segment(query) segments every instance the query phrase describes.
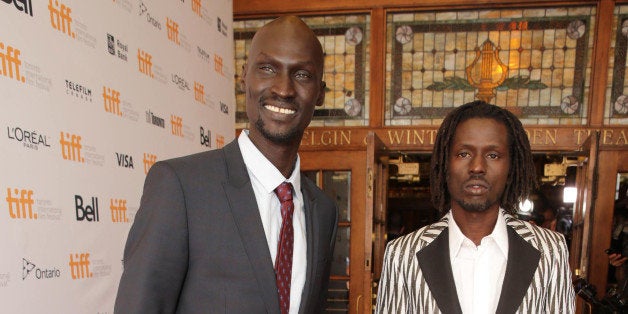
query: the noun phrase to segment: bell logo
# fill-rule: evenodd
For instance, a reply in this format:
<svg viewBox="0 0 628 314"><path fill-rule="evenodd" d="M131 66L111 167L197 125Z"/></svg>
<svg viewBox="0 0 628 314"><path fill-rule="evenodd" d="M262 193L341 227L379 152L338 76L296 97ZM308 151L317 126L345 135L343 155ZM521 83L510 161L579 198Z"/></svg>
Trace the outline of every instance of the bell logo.
<svg viewBox="0 0 628 314"><path fill-rule="evenodd" d="M72 19L71 14L72 10L64 4L59 5L59 0L54 0L54 6L53 4L53 0L49 0L48 8L50 12L50 21L53 28L58 30L68 35L73 38L75 38L75 33L71 31L71 27Z"/></svg>
<svg viewBox="0 0 628 314"><path fill-rule="evenodd" d="M191 5L192 7L192 11L198 15L198 16L202 16L201 9L201 0L192 0Z"/></svg>
<svg viewBox="0 0 628 314"><path fill-rule="evenodd" d="M201 125L200 130L200 143L202 146L211 147L211 130L208 129L206 135L204 129Z"/></svg>
<svg viewBox="0 0 628 314"><path fill-rule="evenodd" d="M2 67L0 72L3 76L15 79L22 82L25 82L25 77L20 75L20 67L22 63L20 59L20 50L13 47L7 45L5 51L5 47L4 43L0 42L0 61Z"/></svg>
<svg viewBox="0 0 628 314"><path fill-rule="evenodd" d="M62 153L63 160L70 160L79 162L84 163L84 159L81 155L82 145L80 144L81 136L79 136L61 131L60 134L60 141Z"/></svg>
<svg viewBox="0 0 628 314"><path fill-rule="evenodd" d="M70 259L69 263L71 274L73 280L86 278L90 278L94 275L90 271L89 267L90 263L89 259L90 255L89 253L76 253L74 254L70 254Z"/></svg>
<svg viewBox="0 0 628 314"><path fill-rule="evenodd" d="M32 190L22 189L21 190L16 188L12 190L11 188L7 188L7 195L6 200L8 204L9 210L9 214L12 219L30 219L37 220L37 213L34 213L32 206L34 203Z"/></svg>
<svg viewBox="0 0 628 314"><path fill-rule="evenodd" d="M106 112L112 113L119 116L123 116L120 110L120 92L110 88L103 86L103 93L104 107Z"/></svg>
<svg viewBox="0 0 628 314"><path fill-rule="evenodd" d="M31 0L1 0L7 4L11 4L12 1L16 9L30 15L31 17L33 16L32 5Z"/></svg>
<svg viewBox="0 0 628 314"><path fill-rule="evenodd" d="M214 62L215 68L214 66L215 71L221 75L225 75L223 73L223 59L220 55L216 54L214 54Z"/></svg>
<svg viewBox="0 0 628 314"><path fill-rule="evenodd" d="M148 153L144 153L143 157L144 173L147 174L149 170L156 161L157 160L157 156L153 154Z"/></svg>
<svg viewBox="0 0 628 314"><path fill-rule="evenodd" d="M166 23L167 29L167 35L169 40L177 44L178 45L180 44L178 36L179 35L179 31L178 27L179 27L178 23L175 22L169 18L167 18L167 25Z"/></svg>
<svg viewBox="0 0 628 314"><path fill-rule="evenodd" d="M218 148L222 148L224 145L224 141L225 143L224 137L221 135L217 135L216 138L216 147Z"/></svg>
<svg viewBox="0 0 628 314"><path fill-rule="evenodd" d="M194 82L194 93L195 101L196 101L202 104L203 104L207 103L205 102L204 85L201 84L197 82Z"/></svg>
<svg viewBox="0 0 628 314"><path fill-rule="evenodd" d="M138 64L140 73L142 73L152 78L154 75L152 71L152 55L138 48L138 52L137 56L138 60Z"/></svg>
<svg viewBox="0 0 628 314"><path fill-rule="evenodd" d="M79 195L75 195L75 199L76 217L77 221L81 221L86 220L89 222L99 222L98 197L91 197L91 205L84 206L83 198Z"/></svg>
<svg viewBox="0 0 628 314"><path fill-rule="evenodd" d="M126 215L127 209L126 205L127 201L123 199L110 199L110 204L111 216L112 222L117 223L123 223L128 222L128 219Z"/></svg>
<svg viewBox="0 0 628 314"><path fill-rule="evenodd" d="M182 118L174 115L171 115L171 131L173 135L183 137L183 133L182 128L183 124L182 122Z"/></svg>

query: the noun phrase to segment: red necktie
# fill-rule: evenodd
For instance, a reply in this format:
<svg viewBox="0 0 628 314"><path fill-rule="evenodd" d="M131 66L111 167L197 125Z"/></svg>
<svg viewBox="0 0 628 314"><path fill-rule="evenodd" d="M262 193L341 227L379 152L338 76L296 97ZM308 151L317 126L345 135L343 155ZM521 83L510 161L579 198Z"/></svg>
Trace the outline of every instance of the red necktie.
<svg viewBox="0 0 628 314"><path fill-rule="evenodd" d="M290 299L291 277L293 253L293 245L294 233L292 221L294 208L292 191L292 187L291 183L283 182L274 190L281 203L282 224L281 228L277 254L275 262L275 267L276 279L279 297L279 302L281 310L281 314L288 314L290 306Z"/></svg>

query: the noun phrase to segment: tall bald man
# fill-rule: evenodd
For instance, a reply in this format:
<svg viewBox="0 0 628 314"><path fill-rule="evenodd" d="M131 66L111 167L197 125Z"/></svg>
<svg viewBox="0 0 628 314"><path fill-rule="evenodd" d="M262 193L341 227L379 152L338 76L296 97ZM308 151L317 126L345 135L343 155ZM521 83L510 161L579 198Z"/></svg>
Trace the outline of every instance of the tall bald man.
<svg viewBox="0 0 628 314"><path fill-rule="evenodd" d="M323 53L320 43L310 28L296 16L280 17L262 27L253 38L247 62L244 66L241 83L246 93L246 107L251 129L243 131L237 139L220 149L156 163L147 175L140 207L130 231L124 252L124 268L115 305L115 313L322 313L337 225L337 210L335 204L312 182L300 174L300 161L297 153L304 130L311 121L315 106L321 106L324 100Z"/></svg>

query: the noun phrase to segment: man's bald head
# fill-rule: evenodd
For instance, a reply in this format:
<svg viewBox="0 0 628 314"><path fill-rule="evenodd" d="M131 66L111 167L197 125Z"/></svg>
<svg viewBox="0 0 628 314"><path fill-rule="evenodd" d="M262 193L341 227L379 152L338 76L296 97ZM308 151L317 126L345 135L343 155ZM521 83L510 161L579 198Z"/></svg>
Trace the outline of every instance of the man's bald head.
<svg viewBox="0 0 628 314"><path fill-rule="evenodd" d="M258 30L252 39L250 55L255 55L258 51L259 41L278 40L289 43L291 45L304 45L309 46L316 62L320 77L322 80L323 66L324 62L323 55L323 50L319 40L312 30L297 16L290 15L280 17L268 23Z"/></svg>

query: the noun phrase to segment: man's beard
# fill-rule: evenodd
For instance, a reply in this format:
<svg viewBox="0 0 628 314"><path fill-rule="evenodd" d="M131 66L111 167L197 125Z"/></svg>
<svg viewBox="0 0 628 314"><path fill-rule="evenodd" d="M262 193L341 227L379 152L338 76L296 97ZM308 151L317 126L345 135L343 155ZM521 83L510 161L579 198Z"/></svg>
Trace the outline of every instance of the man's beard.
<svg viewBox="0 0 628 314"><path fill-rule="evenodd" d="M272 133L265 128L264 121L260 118L255 122L255 126L265 138L277 144L287 144L295 142L300 140L303 134L303 131L300 131L296 128L285 133Z"/></svg>
<svg viewBox="0 0 628 314"><path fill-rule="evenodd" d="M455 199L451 201L458 203L457 204L467 212L476 212L480 213L485 211L489 208L491 207L492 203L488 200L487 200L483 203L472 203L466 202L463 200L459 200Z"/></svg>

